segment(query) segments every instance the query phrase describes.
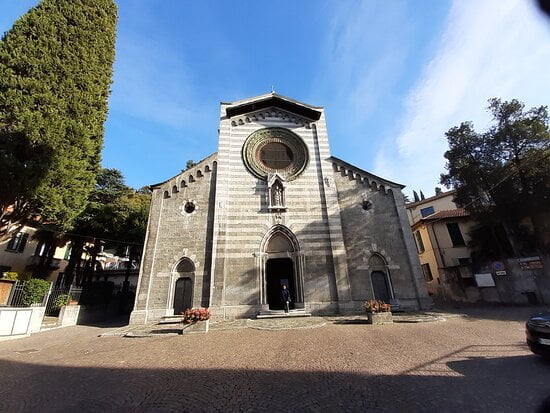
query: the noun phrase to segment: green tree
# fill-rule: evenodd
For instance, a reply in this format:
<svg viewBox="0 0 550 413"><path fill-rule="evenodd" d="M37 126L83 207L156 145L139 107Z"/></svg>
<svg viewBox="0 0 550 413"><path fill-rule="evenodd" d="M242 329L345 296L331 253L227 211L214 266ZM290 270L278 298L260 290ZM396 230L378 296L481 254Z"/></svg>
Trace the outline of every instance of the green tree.
<svg viewBox="0 0 550 413"><path fill-rule="evenodd" d="M132 189L125 184L122 172L117 169L111 168L105 168L101 170L96 179L96 184L90 195L90 202L96 202L107 203L116 200L122 194L132 192Z"/></svg>
<svg viewBox="0 0 550 413"><path fill-rule="evenodd" d="M121 254L124 246L130 246L129 253L131 258L136 258L140 251L145 235L148 218L151 195L143 190L135 191L126 185L122 173L115 169L102 169L96 180L96 185L89 198L89 203L85 210L75 221L75 226L71 232L76 235L72 237L73 252L66 271L70 278L81 263L79 263L86 240L92 245L90 250L92 259L87 268L91 271L95 268L94 258L100 240L105 239L103 245L109 248L118 248Z"/></svg>
<svg viewBox="0 0 550 413"><path fill-rule="evenodd" d="M468 209L473 216L484 225L473 231L474 241L482 250L495 250L487 245L491 241L497 243L507 237L497 228L504 226L514 245L510 249L506 244L499 248L499 253L506 255L506 250L516 254L524 250L532 250L543 246L545 237L539 230L541 220L547 220L550 209L550 136L548 111L545 106L537 107L525 110L524 104L516 100L506 101L495 98L489 100L488 110L492 113L493 124L486 132L477 132L471 122L463 122L460 126L451 128L446 134L450 149L445 153L447 172L441 175L441 183L456 188L456 202Z"/></svg>
<svg viewBox="0 0 550 413"><path fill-rule="evenodd" d="M55 224L62 229L67 229L86 206L98 172L107 110L107 102L114 58L117 11L113 0L42 0L39 4L15 22L11 30L4 35L0 42L0 169L2 180L0 187L0 237L6 237L15 225L23 223L30 213L40 214L44 221Z"/></svg>

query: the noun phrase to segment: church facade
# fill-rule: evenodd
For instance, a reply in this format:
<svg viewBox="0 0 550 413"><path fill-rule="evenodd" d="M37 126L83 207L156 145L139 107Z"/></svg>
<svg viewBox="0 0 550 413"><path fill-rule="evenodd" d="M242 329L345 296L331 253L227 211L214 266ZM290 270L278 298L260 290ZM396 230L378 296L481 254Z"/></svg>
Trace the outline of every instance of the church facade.
<svg viewBox="0 0 550 413"><path fill-rule="evenodd" d="M323 108L305 104L273 93L249 99L221 104L218 151L192 167L161 183L152 185L152 200L142 262L131 323L143 323L181 312L189 307L209 307L214 318L251 317L262 311L281 309L280 290L285 283L290 291L293 308L317 314L329 314L361 312L364 300L378 298L406 309L428 308L431 304L421 273L415 246L405 210L401 185L373 175L331 155Z"/></svg>

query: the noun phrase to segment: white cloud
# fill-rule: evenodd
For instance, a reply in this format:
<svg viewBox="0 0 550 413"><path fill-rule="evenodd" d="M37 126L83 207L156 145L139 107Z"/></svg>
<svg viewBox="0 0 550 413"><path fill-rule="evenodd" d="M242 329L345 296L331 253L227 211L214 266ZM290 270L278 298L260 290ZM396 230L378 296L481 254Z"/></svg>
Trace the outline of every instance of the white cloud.
<svg viewBox="0 0 550 413"><path fill-rule="evenodd" d="M422 75L406 99L406 110L399 122L399 135L377 153L375 165L376 173L406 184L411 189L422 189L426 194L431 193L444 169L444 152L447 146L444 134L448 129L467 120L473 121L477 129L486 129L490 120L485 110L488 98L499 97L506 99L517 98L525 103L527 107L550 103L550 84L548 75L550 64L550 22L540 15L534 4L523 0L475 1L455 0L448 15L444 32L435 55L425 67Z"/></svg>
<svg viewBox="0 0 550 413"><path fill-rule="evenodd" d="M353 128L363 123L396 84L403 69L415 23L409 18L407 4L402 1L385 2L358 1L360 2L339 2L330 9L330 23L323 49L316 80L313 84L314 96L311 100L332 103L334 111L345 111L346 124Z"/></svg>

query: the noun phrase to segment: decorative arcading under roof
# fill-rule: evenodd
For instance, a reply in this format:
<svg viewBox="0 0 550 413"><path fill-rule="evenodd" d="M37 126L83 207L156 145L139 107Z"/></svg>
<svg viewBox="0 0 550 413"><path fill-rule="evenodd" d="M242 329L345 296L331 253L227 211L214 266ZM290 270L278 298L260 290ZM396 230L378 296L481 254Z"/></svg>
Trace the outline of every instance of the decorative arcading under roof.
<svg viewBox="0 0 550 413"><path fill-rule="evenodd" d="M289 112L274 107L272 107L267 109L249 113L241 116L233 117L230 124L234 127L254 122L261 122L262 120L275 119L287 120L287 121L306 128L307 129L311 129L311 120Z"/></svg>
<svg viewBox="0 0 550 413"><path fill-rule="evenodd" d="M403 185L378 177L375 175L347 163L335 157L331 157L328 161L332 161L333 170L336 172L340 172L342 176L348 176L350 180L355 180L362 184L367 185L377 190L380 190L387 194L392 188L400 190L405 187Z"/></svg>

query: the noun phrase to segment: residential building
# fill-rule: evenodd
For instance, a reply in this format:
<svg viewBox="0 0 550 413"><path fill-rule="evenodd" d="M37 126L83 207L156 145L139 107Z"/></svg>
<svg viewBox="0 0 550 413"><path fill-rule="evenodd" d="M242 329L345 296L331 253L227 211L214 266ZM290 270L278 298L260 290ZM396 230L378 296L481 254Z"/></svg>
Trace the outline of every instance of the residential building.
<svg viewBox="0 0 550 413"><path fill-rule="evenodd" d="M30 278L32 271L40 262L46 252L44 243L34 237L37 231L36 228L29 226L23 226L18 232L14 233L11 237L0 244L0 273L11 271L18 273L21 278ZM55 281L67 264L67 260L70 250L67 245L56 248L49 270L50 272L48 279L50 281Z"/></svg>

